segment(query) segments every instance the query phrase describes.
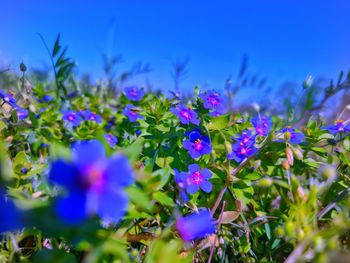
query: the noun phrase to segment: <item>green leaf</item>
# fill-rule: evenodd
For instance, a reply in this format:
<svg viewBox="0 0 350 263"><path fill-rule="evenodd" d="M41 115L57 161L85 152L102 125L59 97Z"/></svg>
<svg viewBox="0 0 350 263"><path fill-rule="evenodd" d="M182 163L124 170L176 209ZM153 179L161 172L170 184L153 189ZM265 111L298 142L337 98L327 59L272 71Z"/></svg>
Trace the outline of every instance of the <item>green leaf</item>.
<svg viewBox="0 0 350 263"><path fill-rule="evenodd" d="M159 167L163 168L167 166L173 162L174 158L175 157L168 156L170 157L161 157L157 158L155 162Z"/></svg>
<svg viewBox="0 0 350 263"><path fill-rule="evenodd" d="M52 57L55 57L58 53L59 52L61 47L60 44L60 35L59 33L55 41L52 53Z"/></svg>
<svg viewBox="0 0 350 263"><path fill-rule="evenodd" d="M175 204L172 199L167 195L164 193L160 191L156 191L158 192L154 192L152 196L154 200L155 200L161 204L166 206L173 207L175 206Z"/></svg>

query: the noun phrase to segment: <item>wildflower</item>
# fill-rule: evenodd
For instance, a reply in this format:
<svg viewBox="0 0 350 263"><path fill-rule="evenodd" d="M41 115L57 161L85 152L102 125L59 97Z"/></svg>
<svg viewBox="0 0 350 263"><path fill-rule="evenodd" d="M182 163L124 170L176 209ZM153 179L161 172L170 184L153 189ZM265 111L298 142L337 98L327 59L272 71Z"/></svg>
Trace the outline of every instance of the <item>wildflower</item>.
<svg viewBox="0 0 350 263"><path fill-rule="evenodd" d="M76 112L71 110L63 110L63 115L62 119L67 121L73 125L74 126L79 126L82 121L81 115Z"/></svg>
<svg viewBox="0 0 350 263"><path fill-rule="evenodd" d="M181 189L186 189L187 193L192 194L196 193L200 189L207 193L211 192L212 188L212 184L207 180L212 177L212 173L209 169L205 168L201 170L198 164L192 164L188 166L188 173L182 172L178 174L176 180Z"/></svg>
<svg viewBox="0 0 350 263"><path fill-rule="evenodd" d="M5 232L14 230L19 228L21 224L21 216L20 212L13 203L10 199L6 198L4 191L0 189L0 223L1 221L0 228L0 234Z"/></svg>
<svg viewBox="0 0 350 263"><path fill-rule="evenodd" d="M202 93L198 96L203 100L203 105L205 109L207 109L211 110L210 115L213 116L219 116L223 114L224 113L223 102L222 98L219 95L216 91L212 90L209 90L204 93Z"/></svg>
<svg viewBox="0 0 350 263"><path fill-rule="evenodd" d="M179 117L181 123L184 124L189 124L190 122L196 125L199 125L199 122L197 113L191 109L181 104L180 104L175 107L176 108L171 108L171 112Z"/></svg>
<svg viewBox="0 0 350 263"><path fill-rule="evenodd" d="M134 177L132 169L126 157L119 155L115 155L109 158L106 158L103 146L99 141L93 140L91 141L82 141L73 145L72 152L72 162L68 162L63 160L57 160L52 163L49 175L51 181L60 185L66 189L67 195L58 199L56 203L56 211L61 218L68 223L75 224L80 222L88 216L96 214L103 218L116 222L123 216L127 209L128 203L128 199L123 189L134 182Z"/></svg>
<svg viewBox="0 0 350 263"><path fill-rule="evenodd" d="M112 148L115 147L118 142L118 140L113 134L109 133L108 134L104 134L106 135L104 136L106 140Z"/></svg>
<svg viewBox="0 0 350 263"><path fill-rule="evenodd" d="M180 195L183 202L188 202L189 200L188 196L186 192L187 180L188 174L184 172L180 172L176 169L174 169L175 175L175 181L178 186L180 189Z"/></svg>
<svg viewBox="0 0 350 263"><path fill-rule="evenodd" d="M184 217L179 218L176 223L176 227L180 235L183 240L188 242L202 238L215 232L215 222L209 210L202 210L197 213L193 213Z"/></svg>
<svg viewBox="0 0 350 263"><path fill-rule="evenodd" d="M27 118L29 113L28 110L24 109L20 107L17 107L17 113L18 119L22 120L26 118Z"/></svg>
<svg viewBox="0 0 350 263"><path fill-rule="evenodd" d="M350 131L350 124L344 125L344 121L342 120L336 120L334 125L330 125L321 127L322 130L326 130L330 133L336 135L334 134L341 133L342 133Z"/></svg>
<svg viewBox="0 0 350 263"><path fill-rule="evenodd" d="M234 160L239 163L243 161L245 159L255 154L258 148L254 147L255 141L255 137L250 130L244 130L237 138L233 137L231 138L237 141L232 145L232 152L227 155L228 160Z"/></svg>
<svg viewBox="0 0 350 263"><path fill-rule="evenodd" d="M144 91L135 86L124 87L124 93L127 98L132 101L138 101L142 100L142 99L144 95Z"/></svg>
<svg viewBox="0 0 350 263"><path fill-rule="evenodd" d="M143 115L142 117L139 113L138 115L138 110L131 104L129 104L124 108L123 113L127 118L128 116L129 121L134 122L138 120L136 119L143 119Z"/></svg>
<svg viewBox="0 0 350 263"><path fill-rule="evenodd" d="M257 134L264 136L267 136L269 133L272 126L272 122L271 117L263 115L259 115L251 119L251 122L253 125Z"/></svg>
<svg viewBox="0 0 350 263"><path fill-rule="evenodd" d="M189 133L185 134L189 136L189 139L184 141L183 143L183 147L187 150L192 158L197 158L203 155L211 153L212 149L209 138L208 136L201 135L198 129L196 129Z"/></svg>
<svg viewBox="0 0 350 263"><path fill-rule="evenodd" d="M300 132L296 132L295 129L290 126L288 126L284 128L280 131L284 134L284 137L285 141L288 141L295 144L299 144L303 142L305 139L305 138L304 134Z"/></svg>
<svg viewBox="0 0 350 263"><path fill-rule="evenodd" d="M40 103L48 103L54 100L55 99L51 96L46 94L47 95L42 96L38 101Z"/></svg>
<svg viewBox="0 0 350 263"><path fill-rule="evenodd" d="M85 120L92 121L93 121L100 124L102 121L102 117L100 115L90 111L91 110L83 110L85 111L81 111L81 115L83 116Z"/></svg>

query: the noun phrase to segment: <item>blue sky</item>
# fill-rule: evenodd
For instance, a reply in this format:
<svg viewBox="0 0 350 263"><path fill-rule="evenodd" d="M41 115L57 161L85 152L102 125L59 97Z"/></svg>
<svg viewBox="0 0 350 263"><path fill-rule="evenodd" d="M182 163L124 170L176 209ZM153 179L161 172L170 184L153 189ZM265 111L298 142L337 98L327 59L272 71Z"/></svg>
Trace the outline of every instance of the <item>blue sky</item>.
<svg viewBox="0 0 350 263"><path fill-rule="evenodd" d="M63 44L69 44L68 55L77 60L79 73L90 72L96 78L102 76L101 54L107 52L122 54L126 62L121 66L125 68L138 61L149 62L155 71L147 77L156 88L167 88L173 85L170 74L172 61L179 57L190 56L189 77L183 84L184 89L197 84L219 90L230 73L236 74L243 55L248 54L250 62L250 71L255 72L268 77L268 83L272 86L277 86L286 80L301 82L307 74L334 79L340 71L350 69L350 2L346 0L317 0L214 1L181 0L171 1L102 1L68 1L38 0L34 1L22 0L0 0L0 65L11 63L15 66L23 60L30 67L40 67L43 63L50 64L47 54L36 33L40 32L51 46L56 36L60 31ZM110 28L114 20L114 36Z"/></svg>

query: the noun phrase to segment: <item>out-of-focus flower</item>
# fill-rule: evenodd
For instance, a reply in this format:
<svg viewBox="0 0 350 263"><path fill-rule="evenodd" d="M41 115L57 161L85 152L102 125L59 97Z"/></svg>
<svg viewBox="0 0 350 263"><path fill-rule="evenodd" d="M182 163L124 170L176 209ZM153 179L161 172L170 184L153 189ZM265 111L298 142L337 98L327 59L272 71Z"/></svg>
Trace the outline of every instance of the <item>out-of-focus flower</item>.
<svg viewBox="0 0 350 263"><path fill-rule="evenodd" d="M134 175L131 167L126 157L118 154L106 159L104 146L99 141L93 140L91 141L82 141L74 144L72 150L72 162L68 162L63 160L57 160L52 163L49 175L51 181L60 185L66 189L67 195L58 199L56 203L56 210L58 214L65 222L73 224L79 223L87 217L96 214L102 217L117 223L127 210L128 202L128 198L124 191L125 187L133 183L134 179Z"/></svg>
<svg viewBox="0 0 350 263"><path fill-rule="evenodd" d="M184 141L183 143L183 147L187 150L192 158L197 158L205 154L210 154L212 150L211 144L208 136L201 135L199 130L197 129L196 129L191 132L187 132L186 135L189 136L189 139Z"/></svg>
<svg viewBox="0 0 350 263"><path fill-rule="evenodd" d="M303 133L295 131L295 129L290 126L287 126L281 130L281 132L284 136L284 141L288 141L295 144L299 144L305 141L305 136ZM277 140L280 141L282 140Z"/></svg>
<svg viewBox="0 0 350 263"><path fill-rule="evenodd" d="M92 121L93 121L100 124L102 121L102 117L100 115L90 111L91 110L83 110L85 111L81 111L81 115L83 116L85 120Z"/></svg>
<svg viewBox="0 0 350 263"><path fill-rule="evenodd" d="M349 132L350 130L350 124L348 124L344 125L344 121L342 120L336 120L334 125L329 125L321 127L322 130L326 130L330 133L336 135L334 134Z"/></svg>
<svg viewBox="0 0 350 263"><path fill-rule="evenodd" d="M14 230L20 228L21 224L21 214L20 212L13 203L10 199L6 198L4 190L0 189L0 234L5 232Z"/></svg>
<svg viewBox="0 0 350 263"><path fill-rule="evenodd" d="M48 103L54 100L55 99L51 96L46 94L47 95L42 96L38 101L40 103Z"/></svg>
<svg viewBox="0 0 350 263"><path fill-rule="evenodd" d="M142 100L142 99L144 95L144 91L141 89L135 86L124 87L124 93L127 98L132 101L138 101Z"/></svg>
<svg viewBox="0 0 350 263"><path fill-rule="evenodd" d="M181 104L180 104L175 107L171 108L171 112L177 116L179 117L181 123L183 124L187 124L192 123L196 125L199 125L199 122L197 113L191 109Z"/></svg>
<svg viewBox="0 0 350 263"><path fill-rule="evenodd" d="M134 105L130 104L129 104L124 108L123 113L131 122L134 122L138 120L136 119L143 119L144 117L139 114L138 111Z"/></svg>
<svg viewBox="0 0 350 263"><path fill-rule="evenodd" d="M203 105L205 109L207 109L211 110L210 115L213 116L219 116L223 114L224 112L223 100L217 92L213 90L209 90L204 93L202 93L198 96L203 100Z"/></svg>
<svg viewBox="0 0 350 263"><path fill-rule="evenodd" d="M175 179L177 183L182 189L186 189L187 193L192 194L198 192L200 188L201 189L205 192L207 193L211 192L212 188L212 184L207 180L212 177L212 173L209 169L205 168L201 170L198 164L192 164L188 166L188 172L181 172L177 174Z"/></svg>
<svg viewBox="0 0 350 263"><path fill-rule="evenodd" d="M257 149L254 145L255 143L255 137L250 130L245 130L237 137L232 137L232 139L236 141L232 146L232 152L227 155L228 160L234 160L239 163L241 162L248 157L252 156L256 153Z"/></svg>
<svg viewBox="0 0 350 263"><path fill-rule="evenodd" d="M20 107L17 107L17 113L18 119L22 120L26 118L27 118L29 113L28 110L24 109Z"/></svg>
<svg viewBox="0 0 350 263"><path fill-rule="evenodd" d="M175 181L178 186L180 190L180 196L183 202L188 202L189 200L188 196L186 192L187 180L187 174L183 172L180 172L176 169L174 169L175 175Z"/></svg>
<svg viewBox="0 0 350 263"><path fill-rule="evenodd" d="M269 133L272 126L272 122L271 117L259 114L255 117L251 119L251 122L253 125L257 134L264 136L267 136Z"/></svg>
<svg viewBox="0 0 350 263"><path fill-rule="evenodd" d="M63 115L62 119L70 123L74 126L79 126L82 121L82 119L79 113L75 111L69 110L64 110L62 111Z"/></svg>
<svg viewBox="0 0 350 263"><path fill-rule="evenodd" d="M114 147L115 147L118 142L117 136L116 138L113 134L109 133L108 134L104 134L106 135L104 136L109 145L113 148Z"/></svg>
<svg viewBox="0 0 350 263"><path fill-rule="evenodd" d="M176 223L176 227L180 236L183 240L188 242L202 238L206 237L208 235L215 233L215 222L209 210L202 210L197 213L193 213L184 217L179 218Z"/></svg>

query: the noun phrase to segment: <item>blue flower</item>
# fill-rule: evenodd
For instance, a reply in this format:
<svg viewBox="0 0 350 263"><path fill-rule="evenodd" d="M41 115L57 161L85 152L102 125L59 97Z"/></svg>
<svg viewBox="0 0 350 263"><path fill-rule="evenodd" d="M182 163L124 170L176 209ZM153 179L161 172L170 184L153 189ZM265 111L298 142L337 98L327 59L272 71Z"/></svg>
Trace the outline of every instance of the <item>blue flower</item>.
<svg viewBox="0 0 350 263"><path fill-rule="evenodd" d="M68 162L64 160L57 160L52 163L49 175L51 181L60 185L66 189L66 196L59 198L56 203L56 212L66 223L76 224L82 222L86 217L96 214L102 218L110 220L112 222L118 222L127 210L128 202L128 198L124 191L125 187L133 183L134 179L134 175L131 167L126 157L119 155L115 155L109 158L105 157L105 150L102 144L96 140L90 141L83 141L75 143L72 148L72 162Z"/></svg>
<svg viewBox="0 0 350 263"><path fill-rule="evenodd" d="M13 95L14 94L9 93L7 94L3 93L0 89L0 97L5 101L13 107L11 108L15 108L17 107L16 100Z"/></svg>
<svg viewBox="0 0 350 263"><path fill-rule="evenodd" d="M285 141L288 141L295 144L299 144L301 143L305 140L305 136L304 134L300 132L296 132L295 129L290 126L288 126L284 128L280 131L284 134Z"/></svg>
<svg viewBox="0 0 350 263"><path fill-rule="evenodd" d="M9 231L15 230L21 227L21 213L9 198L6 198L5 193L1 188L0 190L0 234Z"/></svg>
<svg viewBox="0 0 350 263"><path fill-rule="evenodd" d="M349 132L350 130L350 124L344 125L344 121L342 120L337 120L334 125L329 125L321 127L322 130L326 130L330 133L334 135L338 133L342 133Z"/></svg>
<svg viewBox="0 0 350 263"><path fill-rule="evenodd" d="M175 107L171 108L171 112L179 117L181 123L184 124L189 124L190 122L196 125L199 125L199 122L197 113L191 109L181 104L180 104Z"/></svg>
<svg viewBox="0 0 350 263"><path fill-rule="evenodd" d="M236 141L232 146L232 152L227 155L228 160L234 160L239 163L243 161L245 159L255 154L257 150L258 149L254 146L255 142L255 137L257 137L251 133L253 132L249 130L245 130L237 137L231 137Z"/></svg>
<svg viewBox="0 0 350 263"><path fill-rule="evenodd" d="M69 110L64 110L62 111L63 115L62 119L67 121L73 125L74 126L79 126L82 121L80 114L75 111Z"/></svg>
<svg viewBox="0 0 350 263"><path fill-rule="evenodd" d="M190 156L194 159L206 154L210 154L212 150L211 144L208 136L201 135L198 129L196 129L189 133L185 134L189 136L189 139L184 141L183 143L183 147L189 152Z"/></svg>
<svg viewBox="0 0 350 263"><path fill-rule="evenodd" d="M188 166L188 172L181 172L177 174L176 175L175 180L181 189L186 189L187 193L191 194L195 194L200 189L207 193L211 192L212 188L212 184L207 180L212 177L212 173L209 169L205 168L201 170L198 164L192 164Z"/></svg>
<svg viewBox="0 0 350 263"><path fill-rule="evenodd" d="M144 117L139 114L138 115L138 110L134 105L130 104L129 104L124 108L123 113L127 118L128 116L129 121L134 122L138 120L136 119L143 119Z"/></svg>
<svg viewBox="0 0 350 263"><path fill-rule="evenodd" d="M264 136L267 136L269 133L271 129L272 125L272 121L271 117L263 115L258 115L250 120L253 125L257 134Z"/></svg>
<svg viewBox="0 0 350 263"><path fill-rule="evenodd" d="M135 86L124 87L124 93L127 98L132 101L138 101L142 100L142 99L144 95L144 91Z"/></svg>
<svg viewBox="0 0 350 263"><path fill-rule="evenodd" d="M197 213L193 213L184 217L179 218L176 223L176 227L180 236L183 240L188 242L196 240L202 238L206 237L208 235L215 233L215 222L209 210L202 210Z"/></svg>
<svg viewBox="0 0 350 263"><path fill-rule="evenodd" d="M183 172L180 172L176 169L174 169L175 175L175 181L178 186L180 190L180 195L183 202L188 202L189 200L188 196L186 192L187 182L187 174Z"/></svg>
<svg viewBox="0 0 350 263"><path fill-rule="evenodd" d="M213 90L209 90L204 93L202 93L198 96L203 100L203 105L205 109L207 109L211 110L210 115L213 116L219 116L223 114L224 113L223 100L217 92Z"/></svg>
<svg viewBox="0 0 350 263"><path fill-rule="evenodd" d="M48 103L54 100L55 99L51 96L49 95L45 95L41 97L38 101L40 103Z"/></svg>
<svg viewBox="0 0 350 263"><path fill-rule="evenodd" d="M81 111L81 115L83 116L85 120L92 121L100 124L102 121L102 117L100 115L90 111L91 110L83 110L85 111Z"/></svg>
<svg viewBox="0 0 350 263"><path fill-rule="evenodd" d="M22 120L28 117L29 112L27 112L29 111L20 107L18 107L16 108L17 112L18 119Z"/></svg>
<svg viewBox="0 0 350 263"><path fill-rule="evenodd" d="M104 134L106 135L104 136L106 140L112 148L114 148L118 142L117 136L116 138L113 134L109 133L108 134Z"/></svg>

